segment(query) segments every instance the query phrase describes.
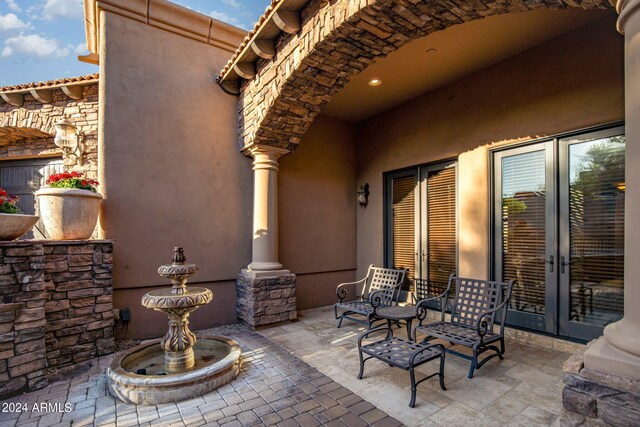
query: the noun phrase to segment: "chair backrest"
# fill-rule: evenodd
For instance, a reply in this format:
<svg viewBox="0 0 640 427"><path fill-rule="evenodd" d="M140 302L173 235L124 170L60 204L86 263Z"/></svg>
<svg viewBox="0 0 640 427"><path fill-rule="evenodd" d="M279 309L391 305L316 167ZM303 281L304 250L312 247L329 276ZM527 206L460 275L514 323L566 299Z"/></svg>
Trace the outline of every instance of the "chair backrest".
<svg viewBox="0 0 640 427"><path fill-rule="evenodd" d="M377 291L382 291L375 295L380 295L380 301L381 305L390 305L393 303L397 303L399 296L399 285L403 282L406 273L406 269L392 269L376 267L371 265L368 272L367 283L365 289L365 297L368 299L371 294Z"/></svg>
<svg viewBox="0 0 640 427"><path fill-rule="evenodd" d="M508 300L510 297L513 281L507 282L498 282L456 277L456 292L451 314L451 323L467 326L475 327L478 319L484 312L495 309L502 303L503 299ZM486 319L489 330L493 329L496 313L492 313ZM500 322L501 328L504 328L504 321L506 317L506 305L502 310Z"/></svg>
<svg viewBox="0 0 640 427"><path fill-rule="evenodd" d="M439 296L446 289L441 289L430 284L428 279L423 279L416 278L414 281L414 292L412 295L412 301L416 304L422 300L427 298ZM439 310L442 308L443 300L446 304L446 299L437 298L432 300L429 307L435 310Z"/></svg>

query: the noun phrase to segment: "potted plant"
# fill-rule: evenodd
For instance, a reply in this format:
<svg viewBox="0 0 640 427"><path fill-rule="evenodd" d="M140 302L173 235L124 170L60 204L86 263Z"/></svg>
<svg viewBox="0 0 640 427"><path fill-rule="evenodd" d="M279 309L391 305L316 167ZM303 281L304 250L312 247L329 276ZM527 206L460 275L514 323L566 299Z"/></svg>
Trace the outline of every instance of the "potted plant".
<svg viewBox="0 0 640 427"><path fill-rule="evenodd" d="M22 214L17 204L18 200L18 196L10 196L4 189L0 188L0 241L8 241L16 239L28 232L39 220L39 216Z"/></svg>
<svg viewBox="0 0 640 427"><path fill-rule="evenodd" d="M38 200L44 228L49 238L55 240L64 240L87 239L91 237L97 222L100 202L103 198L96 188L99 183L94 180L86 178L85 174L78 172L64 172L51 175L46 182L47 186L42 188L35 193Z"/></svg>

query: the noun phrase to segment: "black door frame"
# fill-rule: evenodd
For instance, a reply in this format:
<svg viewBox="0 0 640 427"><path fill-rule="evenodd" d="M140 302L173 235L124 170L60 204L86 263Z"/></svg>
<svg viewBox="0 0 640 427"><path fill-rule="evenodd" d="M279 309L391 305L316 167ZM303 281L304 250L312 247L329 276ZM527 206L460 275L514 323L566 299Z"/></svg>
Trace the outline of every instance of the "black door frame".
<svg viewBox="0 0 640 427"><path fill-rule="evenodd" d="M456 233L455 257L456 261L456 275L458 271L458 247L457 243L458 233L458 216L459 208L457 187L458 183L458 158L453 158L414 166L384 173L383 177L384 201L383 214L384 252L383 256L384 265L388 268L392 268L394 259L393 254L393 205L392 201L393 193L393 180L399 178L414 177L416 187L415 218L415 241L414 261L416 277L422 277L423 270L428 269L426 251L427 242L426 225L428 221L426 207L427 188L425 180L430 172L451 168L455 168L455 181L456 189L455 193L456 205L455 213ZM406 301L412 301L407 292L401 292L400 299Z"/></svg>
<svg viewBox="0 0 640 427"><path fill-rule="evenodd" d="M501 280L502 273L498 267L502 263L501 245L501 207L498 208L498 193L501 189L500 175L500 159L510 153L514 155L530 151L545 150L545 183L547 191L546 209L547 213L546 223L547 231L552 237L546 235L545 259L549 261L553 255L553 264L546 263L545 316L537 315L509 310L507 324L516 327L568 338L580 341L588 341L603 334L601 327L570 321L570 290L568 284L571 269L565 268L565 274L560 273L560 256L567 256L569 238L568 217L565 213L568 208L568 190L560 187L565 186L562 180L568 178L567 151L568 145L609 136L624 134L624 122L617 122L607 125L582 129L567 133L510 145L489 150L490 186L491 201L490 206L490 252L491 256L490 267L491 277L495 280ZM561 218L563 213L567 218ZM553 265L553 272L549 271Z"/></svg>

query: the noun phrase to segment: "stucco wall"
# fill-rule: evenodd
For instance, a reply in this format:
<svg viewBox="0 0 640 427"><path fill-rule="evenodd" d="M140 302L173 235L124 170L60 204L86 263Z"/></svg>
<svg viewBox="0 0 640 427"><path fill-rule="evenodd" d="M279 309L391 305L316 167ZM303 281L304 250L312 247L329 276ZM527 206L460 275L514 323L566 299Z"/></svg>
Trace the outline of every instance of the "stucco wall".
<svg viewBox="0 0 640 427"><path fill-rule="evenodd" d="M213 76L231 56L230 52L109 13L101 12L100 88L101 126L99 137L99 174L105 196L101 217L102 236L114 240L114 307L130 307L132 317L127 336L147 337L157 336L166 330L166 317L141 307L140 296L156 285L167 286L168 281L157 276L159 264L169 263L173 246L183 246L188 262L199 264L200 270L190 283L211 288L215 294L211 305L195 314L191 321L194 329L236 321L234 281L239 271L250 262L251 246L252 180L251 161L238 152L236 144L236 98L225 94L214 82ZM238 30L238 45L244 33Z"/></svg>
<svg viewBox="0 0 640 427"><path fill-rule="evenodd" d="M355 127L340 120L320 115L309 130L298 150L282 158L280 164L279 189L279 239L280 263L297 275L296 288L299 309L328 305L336 301L335 290L338 283L354 280L356 264L356 191L359 187L356 178L354 141Z"/></svg>
<svg viewBox="0 0 640 427"><path fill-rule="evenodd" d="M459 274L486 277L489 273L489 192L488 145L532 139L624 119L623 37L615 31L615 17L611 16L581 28L372 118L360 125L357 138L358 166L357 182L369 182L372 188L368 209L359 209L357 220L358 273L363 274L370 263L381 264L383 260L383 172L458 156L459 244Z"/></svg>

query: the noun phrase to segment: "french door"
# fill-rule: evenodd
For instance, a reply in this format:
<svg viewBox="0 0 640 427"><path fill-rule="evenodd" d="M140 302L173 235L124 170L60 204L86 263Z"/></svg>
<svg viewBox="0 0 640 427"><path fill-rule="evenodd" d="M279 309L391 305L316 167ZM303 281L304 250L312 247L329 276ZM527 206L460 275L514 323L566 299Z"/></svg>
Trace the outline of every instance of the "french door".
<svg viewBox="0 0 640 427"><path fill-rule="evenodd" d="M624 168L624 127L617 127L553 139L515 148L494 152L494 272L497 280L516 279L509 310L508 323L518 326L576 339L589 340L601 335L604 326L621 318L623 314L624 226L625 179Z"/></svg>
<svg viewBox="0 0 640 427"><path fill-rule="evenodd" d="M402 298L410 301L415 296L414 279L423 279L427 284L427 288L420 291L435 294L443 292L446 288L450 274L456 272L457 259L456 244L456 171L455 162L447 162L434 165L423 166L386 174L386 248L385 253L386 265L395 268L407 268L408 274L402 289ZM419 291L417 298L422 296Z"/></svg>

